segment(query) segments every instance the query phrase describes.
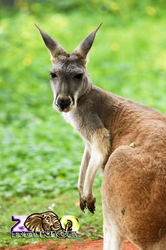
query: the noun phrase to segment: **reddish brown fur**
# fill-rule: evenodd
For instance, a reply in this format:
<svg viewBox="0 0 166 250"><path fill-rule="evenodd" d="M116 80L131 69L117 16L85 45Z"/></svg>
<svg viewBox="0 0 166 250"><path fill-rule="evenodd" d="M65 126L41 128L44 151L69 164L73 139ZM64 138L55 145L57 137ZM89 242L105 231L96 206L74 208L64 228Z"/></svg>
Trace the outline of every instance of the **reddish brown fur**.
<svg viewBox="0 0 166 250"><path fill-rule="evenodd" d="M112 140L111 154L105 167L102 188L102 196L103 202L107 209L112 211L117 222L120 234L129 239L143 249L152 249L155 242L159 242L166 234L166 147L166 116L150 108L120 97L115 96L116 100L114 106L114 119L107 119L106 126L110 131ZM162 249L166 249L166 242ZM130 146L132 142L134 147Z"/></svg>

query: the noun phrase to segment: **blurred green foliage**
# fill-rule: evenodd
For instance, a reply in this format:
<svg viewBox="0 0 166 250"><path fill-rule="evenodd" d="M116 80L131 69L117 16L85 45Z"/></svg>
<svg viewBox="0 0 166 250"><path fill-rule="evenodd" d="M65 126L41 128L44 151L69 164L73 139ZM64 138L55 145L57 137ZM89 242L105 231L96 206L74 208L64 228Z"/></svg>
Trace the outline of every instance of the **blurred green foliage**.
<svg viewBox="0 0 166 250"><path fill-rule="evenodd" d="M129 0L125 1L92 0L88 1L65 0L61 1L46 0L40 1L9 0L0 2L0 53L1 57L0 68L0 162L1 168L0 195L4 198L9 198L13 196L18 196L22 197L26 195L52 197L67 190L76 189L80 163L84 146L82 140L64 120L60 114L53 110L52 105L53 98L49 84L49 71L52 67L49 59L49 55L37 30L33 24L36 23L59 42L70 54L81 40L103 21L104 22L97 35L91 52L88 68L93 83L109 91L145 104L165 113L166 101L165 97L166 89L166 49L165 14L166 4L165 0L155 1L150 0L140 1ZM102 177L100 172L95 180L95 186L100 187Z"/></svg>

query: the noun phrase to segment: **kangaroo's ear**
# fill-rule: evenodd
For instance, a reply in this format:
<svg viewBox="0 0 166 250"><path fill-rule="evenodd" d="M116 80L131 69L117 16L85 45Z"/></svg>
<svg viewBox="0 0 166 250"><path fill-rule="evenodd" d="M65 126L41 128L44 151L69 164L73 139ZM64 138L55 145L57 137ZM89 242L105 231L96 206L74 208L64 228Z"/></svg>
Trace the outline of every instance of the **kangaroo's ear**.
<svg viewBox="0 0 166 250"><path fill-rule="evenodd" d="M77 54L81 56L83 59L87 59L88 52L89 52L92 46L96 33L102 24L102 22L98 27L83 40L74 51L73 54Z"/></svg>
<svg viewBox="0 0 166 250"><path fill-rule="evenodd" d="M35 25L39 31L49 52L51 56L51 60L53 64L54 64L58 56L65 55L66 53L66 52L60 44L46 33L43 31L35 24Z"/></svg>

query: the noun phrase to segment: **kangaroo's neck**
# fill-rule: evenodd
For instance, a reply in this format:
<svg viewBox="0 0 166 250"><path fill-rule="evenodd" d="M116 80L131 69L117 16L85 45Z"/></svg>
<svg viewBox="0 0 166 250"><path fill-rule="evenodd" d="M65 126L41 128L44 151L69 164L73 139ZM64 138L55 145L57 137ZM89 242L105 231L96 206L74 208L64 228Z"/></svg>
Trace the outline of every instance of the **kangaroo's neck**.
<svg viewBox="0 0 166 250"><path fill-rule="evenodd" d="M110 133L112 141L116 144L121 142L121 138L129 138L128 134L132 131L136 129L138 123L143 121L142 120L148 115L154 116L154 110L146 107L146 106L136 103L116 95L99 88L93 85L92 84L88 91L78 99L77 107L69 112L64 114L66 121L70 123L83 138L87 141L95 131L102 128L106 128ZM157 116L158 111L155 111Z"/></svg>

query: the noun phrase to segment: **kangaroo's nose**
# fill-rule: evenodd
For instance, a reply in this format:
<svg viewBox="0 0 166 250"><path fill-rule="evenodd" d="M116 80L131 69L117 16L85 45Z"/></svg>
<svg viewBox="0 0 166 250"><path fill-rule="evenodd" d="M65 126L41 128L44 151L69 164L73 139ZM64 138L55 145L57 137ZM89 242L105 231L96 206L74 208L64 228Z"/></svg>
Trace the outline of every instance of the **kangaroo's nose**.
<svg viewBox="0 0 166 250"><path fill-rule="evenodd" d="M64 97L59 96L57 99L56 103L57 105L58 106L63 110L70 106L71 102L71 98L67 96L62 96Z"/></svg>

